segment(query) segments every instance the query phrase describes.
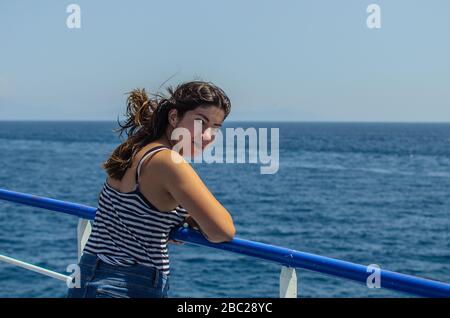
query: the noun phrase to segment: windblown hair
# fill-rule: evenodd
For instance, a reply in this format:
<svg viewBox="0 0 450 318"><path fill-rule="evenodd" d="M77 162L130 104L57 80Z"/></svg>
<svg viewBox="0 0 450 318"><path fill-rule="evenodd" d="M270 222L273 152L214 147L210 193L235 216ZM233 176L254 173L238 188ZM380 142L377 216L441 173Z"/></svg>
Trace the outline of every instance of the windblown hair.
<svg viewBox="0 0 450 318"><path fill-rule="evenodd" d="M222 89L209 82L197 81L191 81L179 85L174 89L171 87L166 88L170 96L164 96L160 94L154 94L151 100L144 89L135 89L128 93L128 97L126 103L127 107L125 115L127 119L122 123L118 120L119 128L113 131L118 132L120 138L125 131L127 138L122 144L115 148L108 160L103 163L102 167L111 178L121 180L127 169L131 166L134 155L147 144L161 137L166 131L168 124L168 114L171 109L176 109L180 120L187 111L194 110L199 107L207 107L216 106L223 110L226 118L231 110L231 104L229 99Z"/></svg>

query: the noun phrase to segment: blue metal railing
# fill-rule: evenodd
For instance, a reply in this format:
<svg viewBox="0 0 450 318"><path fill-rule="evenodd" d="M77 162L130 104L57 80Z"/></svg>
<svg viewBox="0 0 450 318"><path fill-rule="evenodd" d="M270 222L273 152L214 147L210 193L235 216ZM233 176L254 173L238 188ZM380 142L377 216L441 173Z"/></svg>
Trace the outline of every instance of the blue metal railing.
<svg viewBox="0 0 450 318"><path fill-rule="evenodd" d="M172 232L171 238L202 246L206 246L249 256L273 262L289 267L306 269L359 282L366 283L368 276L374 272L369 270L367 266L285 248L257 242L236 238L229 242L221 243L212 243L208 241L197 231L184 228L178 228ZM379 271L381 287L424 297L450 297L450 284L418 277L380 269ZM92 207L23 193L0 189L0 199L69 214L77 216L81 218L93 220L97 209Z"/></svg>

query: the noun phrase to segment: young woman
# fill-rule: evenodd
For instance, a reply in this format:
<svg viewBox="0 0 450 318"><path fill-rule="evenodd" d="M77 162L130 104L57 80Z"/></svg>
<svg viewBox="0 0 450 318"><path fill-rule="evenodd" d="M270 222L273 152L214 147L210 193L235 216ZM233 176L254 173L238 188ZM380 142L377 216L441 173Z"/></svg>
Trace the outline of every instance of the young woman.
<svg viewBox="0 0 450 318"><path fill-rule="evenodd" d="M174 89L168 88L169 96L155 95L155 99L149 99L145 90L133 89L127 100L127 120L119 125L120 137L125 130L129 138L114 150L110 157L103 165L108 175L99 197L98 207L90 236L79 263L81 275L80 287L69 288L67 297L166 297L169 286L169 258L167 246L170 231L186 222L200 230L209 241L217 243L232 240L236 231L230 214L215 198L192 168L183 158L184 154L171 150L182 138L173 140L172 132L178 127L190 132L191 157L195 155L214 140L214 134L230 112L231 104L225 93L218 87L208 82L194 81L181 84ZM201 124L202 130L194 129L194 123L197 119Z"/></svg>

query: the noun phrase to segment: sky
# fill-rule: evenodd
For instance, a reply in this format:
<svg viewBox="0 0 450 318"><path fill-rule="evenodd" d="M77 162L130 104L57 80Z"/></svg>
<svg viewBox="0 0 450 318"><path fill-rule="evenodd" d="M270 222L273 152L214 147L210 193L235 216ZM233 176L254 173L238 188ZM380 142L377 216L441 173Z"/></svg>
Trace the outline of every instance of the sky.
<svg viewBox="0 0 450 318"><path fill-rule="evenodd" d="M126 93L135 87L144 88L151 93L164 92L164 87L191 80L210 81L221 87L231 99L232 109L229 121L324 121L395 122L450 122L450 0L397 0L393 1L337 0L282 1L268 0L204 0L124 1L0 0L0 120L115 120L125 112ZM66 10L71 3L80 7L80 28L68 28L66 19L72 14ZM380 28L369 28L367 6L377 4L380 9Z"/></svg>

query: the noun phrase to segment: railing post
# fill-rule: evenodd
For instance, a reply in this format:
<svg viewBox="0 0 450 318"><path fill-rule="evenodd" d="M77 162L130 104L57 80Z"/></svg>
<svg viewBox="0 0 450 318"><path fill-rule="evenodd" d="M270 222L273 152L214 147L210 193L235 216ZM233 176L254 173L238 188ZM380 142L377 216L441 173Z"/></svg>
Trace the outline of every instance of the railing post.
<svg viewBox="0 0 450 318"><path fill-rule="evenodd" d="M78 261L80 260L82 252L87 241L91 233L91 225L88 219L79 218L77 229L77 251Z"/></svg>
<svg viewBox="0 0 450 318"><path fill-rule="evenodd" d="M280 278L280 298L297 298L297 277L295 268L294 268L283 266L281 271Z"/></svg>

